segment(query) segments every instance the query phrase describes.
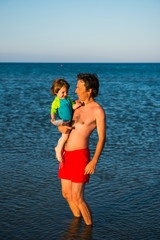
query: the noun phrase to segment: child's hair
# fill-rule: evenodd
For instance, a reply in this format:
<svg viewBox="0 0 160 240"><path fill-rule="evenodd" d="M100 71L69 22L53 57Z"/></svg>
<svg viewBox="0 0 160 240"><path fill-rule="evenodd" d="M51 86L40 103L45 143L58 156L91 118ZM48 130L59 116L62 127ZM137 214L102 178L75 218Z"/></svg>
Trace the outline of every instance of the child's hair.
<svg viewBox="0 0 160 240"><path fill-rule="evenodd" d="M51 93L52 95L56 95L58 92L63 86L66 87L66 88L68 91L70 86L68 82L61 78L58 78L54 80L51 88Z"/></svg>

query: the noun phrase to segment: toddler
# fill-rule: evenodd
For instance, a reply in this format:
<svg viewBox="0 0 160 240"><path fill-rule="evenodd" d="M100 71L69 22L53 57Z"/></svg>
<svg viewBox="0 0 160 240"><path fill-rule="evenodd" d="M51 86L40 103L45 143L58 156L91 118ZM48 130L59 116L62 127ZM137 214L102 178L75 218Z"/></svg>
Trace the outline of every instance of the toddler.
<svg viewBox="0 0 160 240"><path fill-rule="evenodd" d="M73 110L81 106L81 102L77 100L78 101L73 102L69 96L68 98L68 92L70 85L63 79L59 78L54 80L51 89L51 94L56 96L52 104L51 109L51 121L54 125L58 125L57 122L58 121L55 121L57 115L60 117L58 118L63 120L62 122L61 120L60 126L63 122L67 122L72 120ZM63 132L62 135L58 142L58 143L55 149L56 153L56 156L59 162L63 163L62 150L64 145L68 138L69 134L69 133L64 134Z"/></svg>

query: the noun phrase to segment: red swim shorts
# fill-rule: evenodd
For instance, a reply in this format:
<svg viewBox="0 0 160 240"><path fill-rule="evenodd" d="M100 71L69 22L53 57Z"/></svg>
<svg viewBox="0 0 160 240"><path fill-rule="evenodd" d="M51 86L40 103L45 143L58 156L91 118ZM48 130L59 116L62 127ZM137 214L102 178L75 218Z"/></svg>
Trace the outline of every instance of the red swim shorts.
<svg viewBox="0 0 160 240"><path fill-rule="evenodd" d="M90 154L89 149L78 149L80 150L68 151L64 151L63 154L64 158L63 163L60 163L59 165L59 169L58 178L70 180L73 182L78 183L84 183L89 182L89 174L85 175L84 174L86 165L89 163L90 159Z"/></svg>

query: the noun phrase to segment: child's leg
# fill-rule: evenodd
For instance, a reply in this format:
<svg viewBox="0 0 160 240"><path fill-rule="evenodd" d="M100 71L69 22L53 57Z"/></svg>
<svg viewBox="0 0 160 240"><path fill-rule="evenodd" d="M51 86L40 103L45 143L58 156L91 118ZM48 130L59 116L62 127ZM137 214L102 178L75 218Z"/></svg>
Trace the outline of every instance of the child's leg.
<svg viewBox="0 0 160 240"><path fill-rule="evenodd" d="M62 150L66 141L67 141L69 134L64 134L64 132L58 142L56 149L55 147L56 155L56 156L59 162L62 162L63 161L62 154Z"/></svg>

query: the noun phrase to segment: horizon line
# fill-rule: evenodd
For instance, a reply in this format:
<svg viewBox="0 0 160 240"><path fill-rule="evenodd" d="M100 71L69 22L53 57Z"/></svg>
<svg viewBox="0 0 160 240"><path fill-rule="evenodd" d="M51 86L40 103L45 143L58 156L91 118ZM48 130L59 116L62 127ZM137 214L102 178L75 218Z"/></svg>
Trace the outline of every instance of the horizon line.
<svg viewBox="0 0 160 240"><path fill-rule="evenodd" d="M147 64L147 63L149 64L154 63L152 64L160 63L160 62L47 62L48 61L44 62L39 62L37 61L33 62L23 61L25 62L21 61L22 62L16 61L18 62L10 61L0 61L0 63L36 63L34 64L39 63L45 64L43 63L50 64L48 63L54 64L52 63L61 64L69 64L67 63L71 64L72 63L72 64L76 63L75 64L81 63L88 64L88 63L95 64L99 64L97 63L102 64Z"/></svg>

